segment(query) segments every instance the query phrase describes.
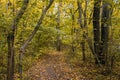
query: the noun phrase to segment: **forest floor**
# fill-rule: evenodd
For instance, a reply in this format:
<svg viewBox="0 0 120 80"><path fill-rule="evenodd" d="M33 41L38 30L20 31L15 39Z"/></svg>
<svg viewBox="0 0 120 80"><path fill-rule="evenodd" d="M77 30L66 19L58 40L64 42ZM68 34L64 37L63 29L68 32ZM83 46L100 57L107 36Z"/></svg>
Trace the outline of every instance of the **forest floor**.
<svg viewBox="0 0 120 80"><path fill-rule="evenodd" d="M66 59L64 52L53 52L48 54L47 54L43 56L35 63L34 64L31 68L29 68L27 72L26 71L27 77L25 80L119 80L117 76L116 79L114 76L113 78L111 77L105 76L98 72L98 69L95 68L93 64L87 63L86 62L84 66L81 62L81 64L76 63L78 64L72 64L67 62Z"/></svg>

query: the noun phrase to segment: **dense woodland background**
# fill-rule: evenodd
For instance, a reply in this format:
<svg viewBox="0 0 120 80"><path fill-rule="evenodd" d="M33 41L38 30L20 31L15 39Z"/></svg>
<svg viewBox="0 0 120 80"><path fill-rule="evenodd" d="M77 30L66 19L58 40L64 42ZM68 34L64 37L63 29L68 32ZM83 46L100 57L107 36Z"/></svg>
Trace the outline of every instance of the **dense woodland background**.
<svg viewBox="0 0 120 80"><path fill-rule="evenodd" d="M0 0L0 80L120 80L120 0ZM59 54L64 55L60 59L64 57L65 62L60 62L62 66L59 67L64 67L63 63L70 66L74 70L80 74L72 77L68 74L69 78L60 78L62 77L51 79L31 78L29 74L25 73L32 67L38 63L43 60L53 61L59 61L56 56L52 57L49 56L55 54ZM42 66L42 65L46 66L46 64L40 64L37 66ZM77 74L71 73L72 76ZM47 63L50 65L53 63ZM64 68L68 70L68 67ZM79 76L83 77L75 78ZM30 74L34 74L34 72Z"/></svg>

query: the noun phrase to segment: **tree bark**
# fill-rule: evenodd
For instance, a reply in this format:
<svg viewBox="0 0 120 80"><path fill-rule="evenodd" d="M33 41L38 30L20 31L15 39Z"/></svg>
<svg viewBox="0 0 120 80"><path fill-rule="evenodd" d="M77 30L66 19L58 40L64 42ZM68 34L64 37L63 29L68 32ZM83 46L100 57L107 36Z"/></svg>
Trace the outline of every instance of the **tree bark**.
<svg viewBox="0 0 120 80"><path fill-rule="evenodd" d="M106 2L103 2L102 11L102 19L101 32L101 50L100 54L101 58L100 56L101 62L103 64L105 64L107 60L108 49L109 35L109 28L111 17L111 12L112 12L111 8L112 8L110 4Z"/></svg>
<svg viewBox="0 0 120 80"><path fill-rule="evenodd" d="M8 70L7 75L7 80L14 80L14 62L15 62L14 58L15 52L14 45L15 35L15 31L18 23L20 19L24 13L26 9L29 2L29 0L24 0L23 3L23 5L20 10L16 16L13 21L13 24L12 24L10 32L9 32L7 37L8 49L8 63L7 72Z"/></svg>
<svg viewBox="0 0 120 80"><path fill-rule="evenodd" d="M61 12L60 8L62 4L61 0L59 0L58 12L57 15L58 13L57 18L57 24L56 29L59 30L60 30L60 16ZM60 36L60 32L58 30L57 35L57 51L60 51L61 49L61 41Z"/></svg>
<svg viewBox="0 0 120 80"><path fill-rule="evenodd" d="M100 10L101 0L94 0L94 6L93 19L93 25L94 39L94 51L98 58L98 61L95 57L95 63L98 64L99 62L100 55L99 57L100 49Z"/></svg>
<svg viewBox="0 0 120 80"><path fill-rule="evenodd" d="M86 33L87 29L86 31L87 24L86 15L87 5L87 1L85 0L85 8L83 12L82 6L79 0L77 2L78 6L79 16L79 24L82 29L82 43L81 41L82 50L83 60L84 62L86 58L85 51L85 40L86 38L85 37ZM83 17L84 19L85 20L82 19Z"/></svg>

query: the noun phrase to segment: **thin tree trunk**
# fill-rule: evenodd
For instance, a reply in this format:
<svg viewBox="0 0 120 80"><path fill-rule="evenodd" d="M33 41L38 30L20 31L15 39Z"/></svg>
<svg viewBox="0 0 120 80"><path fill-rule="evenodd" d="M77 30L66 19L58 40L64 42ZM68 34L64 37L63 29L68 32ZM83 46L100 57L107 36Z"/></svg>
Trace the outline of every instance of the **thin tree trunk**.
<svg viewBox="0 0 120 80"><path fill-rule="evenodd" d="M76 52L75 51L75 45L74 47L75 42L75 38L74 33L75 33L74 22L75 24L74 14L72 12L72 27L71 31L72 41L71 45L72 43L71 50L72 48L72 53Z"/></svg>
<svg viewBox="0 0 120 80"><path fill-rule="evenodd" d="M82 50L83 60L84 62L86 58L85 51L85 40L86 38L85 37L86 33L87 29L86 31L87 24L86 15L87 5L87 1L85 0L85 8L83 12L82 6L79 0L77 2L78 6L79 16L79 24L82 29L82 43L81 41ZM83 18L85 19L83 21L82 17ZM82 15L83 13L83 16Z"/></svg>
<svg viewBox="0 0 120 80"><path fill-rule="evenodd" d="M85 50L85 38L86 40L85 35L87 35L87 18L86 14L87 8L87 0L85 0L85 4L84 15L83 14L84 18L84 22L83 35L83 43L82 41L83 45L82 43L83 49L83 61L87 60L86 59Z"/></svg>
<svg viewBox="0 0 120 80"><path fill-rule="evenodd" d="M23 3L23 5L17 15L14 19L14 21L11 27L10 33L9 31L7 38L8 48L8 63L7 72L8 70L7 75L7 80L14 80L14 61L15 63L14 59L15 51L14 47L15 33L16 28L18 23L20 19L24 13L27 7L29 0L24 0Z"/></svg>
<svg viewBox="0 0 120 80"><path fill-rule="evenodd" d="M82 18L83 10L79 0L77 0L78 9L79 13L79 19L78 19L80 27L83 28L84 27Z"/></svg>
<svg viewBox="0 0 120 80"><path fill-rule="evenodd" d="M60 16L61 12L60 8L62 5L62 4L61 0L59 0L58 13L57 20L57 24L56 29L59 30L60 30ZM57 35L57 51L60 51L61 49L61 45L60 34L58 30Z"/></svg>
<svg viewBox="0 0 120 80"><path fill-rule="evenodd" d="M72 20L72 24L71 27L72 25L71 30L71 40L72 38L71 47L71 51L72 55L74 55L75 49L75 34L74 36L75 32L75 15L74 8L74 4L72 4L73 6L70 10L70 12Z"/></svg>

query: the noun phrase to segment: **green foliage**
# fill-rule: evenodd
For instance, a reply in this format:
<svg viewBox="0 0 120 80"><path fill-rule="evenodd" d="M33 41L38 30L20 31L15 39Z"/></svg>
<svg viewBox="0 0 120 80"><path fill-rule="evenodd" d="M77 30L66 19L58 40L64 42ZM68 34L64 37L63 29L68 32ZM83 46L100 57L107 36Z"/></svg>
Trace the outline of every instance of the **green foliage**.
<svg viewBox="0 0 120 80"><path fill-rule="evenodd" d="M37 60L43 55L49 52L49 50L53 50L56 48L57 38L57 37L60 33L60 38L63 49L66 49L66 45L69 52L67 53L71 53L71 48L72 44L74 46L76 51L75 52L74 54L76 54L74 58L73 57L72 55L71 59L73 61L77 61L81 59L78 59L82 56L80 43L82 40L82 34L83 30L79 27L78 20L78 13L76 0L65 0L61 2L62 4L60 10L60 27L61 28L57 29L58 22L57 24L58 15L58 11L55 5L59 3L59 0L56 0L48 11L38 31L33 39L29 44L26 50L25 49L25 54L23 54L23 58L22 62L23 68L24 71L28 69L29 67L33 65L33 63ZM19 52L20 48L23 44L28 38L31 33L36 25L44 7L48 4L48 0L30 0L30 2L27 9L26 9L25 13L20 20L16 29L15 36L15 44L14 42L15 48L15 58L16 62L15 67L15 72L18 72L19 62ZM8 0L0 0L0 66L0 72L0 80L4 79L3 78L2 75L5 75L7 70L7 58L8 52L7 54L8 49L7 42L7 35L10 30L13 20L17 14L17 13L22 5L22 0L14 0L10 0L11 4L12 5L8 5ZM118 0L117 1L117 2L110 2L113 0L105 0L108 2L113 4L114 3L113 10L112 21L110 33L110 40L113 41L109 44L112 45L112 50L110 53L111 55L115 54L115 57L117 61L120 61L120 27L119 29L120 21L120 1ZM87 29L89 30L84 30L84 31L88 32L88 36L92 39L93 32L92 25L92 20L93 4L93 0L88 0L87 15ZM85 4L85 0L80 0L82 5L84 11ZM90 51L87 46L86 51L88 53L90 53ZM72 16L73 14L75 19L73 22L72 18ZM77 31L73 32L71 32L75 29ZM101 77L101 75L97 77ZM88 44L85 45L88 46ZM117 43L117 47L116 45Z"/></svg>

